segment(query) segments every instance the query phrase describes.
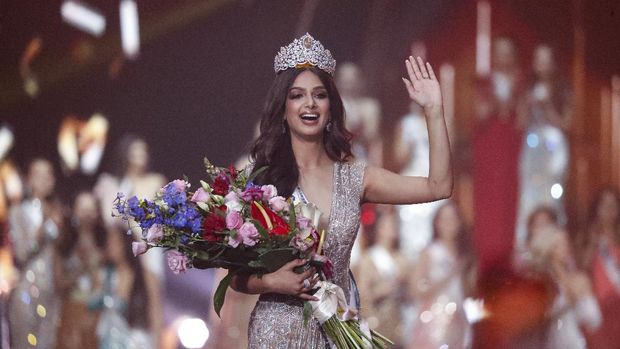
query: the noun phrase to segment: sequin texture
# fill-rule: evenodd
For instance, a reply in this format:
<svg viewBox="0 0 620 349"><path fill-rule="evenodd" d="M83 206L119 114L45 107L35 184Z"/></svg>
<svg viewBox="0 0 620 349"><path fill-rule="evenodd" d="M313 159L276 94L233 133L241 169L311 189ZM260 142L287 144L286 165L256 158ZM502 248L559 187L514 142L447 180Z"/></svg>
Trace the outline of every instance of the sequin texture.
<svg viewBox="0 0 620 349"><path fill-rule="evenodd" d="M249 349L298 349L327 348L327 340L317 321L313 319L304 324L302 301L296 297L272 294L262 294L251 315L248 333ZM365 164L361 162L335 163L333 182L333 195L329 220L327 237L324 246L325 255L332 260L334 268L334 277L332 281L343 289L348 299L349 287L349 268L351 251L360 223L360 206L363 187L363 180Z"/></svg>

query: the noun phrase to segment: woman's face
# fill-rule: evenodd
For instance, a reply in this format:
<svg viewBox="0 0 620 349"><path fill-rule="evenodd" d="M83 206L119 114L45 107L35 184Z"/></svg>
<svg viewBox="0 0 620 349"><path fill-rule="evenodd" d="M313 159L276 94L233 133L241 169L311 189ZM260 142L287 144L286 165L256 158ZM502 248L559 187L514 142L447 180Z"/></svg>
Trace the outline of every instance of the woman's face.
<svg viewBox="0 0 620 349"><path fill-rule="evenodd" d="M85 225L91 227L96 225L98 218L98 214L99 214L95 197L90 193L82 193L77 196L74 204L73 213L74 217L76 218L80 225Z"/></svg>
<svg viewBox="0 0 620 349"><path fill-rule="evenodd" d="M136 168L141 170L145 170L148 164L149 160L148 147L146 143L142 140L133 141L129 147L127 156L128 162L129 167Z"/></svg>
<svg viewBox="0 0 620 349"><path fill-rule="evenodd" d="M437 234L440 239L444 241L451 241L455 239L458 234L462 224L456 208L454 205L448 205L443 207L442 207L438 213L437 222Z"/></svg>
<svg viewBox="0 0 620 349"><path fill-rule="evenodd" d="M600 201L598 205L597 214L598 219L601 223L606 224L613 224L618 221L620 213L620 208L617 201L616 196L611 192L605 192L602 196Z"/></svg>
<svg viewBox="0 0 620 349"><path fill-rule="evenodd" d="M540 46L535 49L533 60L533 69L536 75L541 77L548 76L552 74L555 68L555 64L552 51L548 46Z"/></svg>
<svg viewBox="0 0 620 349"><path fill-rule="evenodd" d="M381 215L377 223L376 231L377 235L377 242L385 242L386 245L393 246L398 238L396 223L396 218L394 213L388 212Z"/></svg>
<svg viewBox="0 0 620 349"><path fill-rule="evenodd" d="M50 162L46 160L36 160L30 166L28 179L30 187L32 190L32 196L39 198L46 198L52 194L54 189L56 180L54 175L52 166Z"/></svg>
<svg viewBox="0 0 620 349"><path fill-rule="evenodd" d="M531 221L530 230L533 234L534 233L548 227L555 225L555 222L553 218L547 212L541 211L542 212L537 212Z"/></svg>
<svg viewBox="0 0 620 349"><path fill-rule="evenodd" d="M296 136L302 138L313 138L322 137L325 128L331 117L329 96L325 87L317 75L310 71L306 70L298 75L288 92L285 107L285 118L290 130L292 136Z"/></svg>

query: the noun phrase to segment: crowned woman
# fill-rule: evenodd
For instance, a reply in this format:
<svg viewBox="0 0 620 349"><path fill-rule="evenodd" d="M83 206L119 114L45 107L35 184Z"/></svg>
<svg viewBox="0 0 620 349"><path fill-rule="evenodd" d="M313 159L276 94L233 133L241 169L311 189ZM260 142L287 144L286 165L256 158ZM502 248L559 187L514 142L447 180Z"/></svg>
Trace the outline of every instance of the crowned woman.
<svg viewBox="0 0 620 349"><path fill-rule="evenodd" d="M260 126L260 135L253 145L251 154L255 169L268 168L256 177L257 184L274 184L280 194L315 204L322 213L319 229L325 229L324 253L333 263L334 276L330 281L342 288L349 302L354 296L350 283L349 268L350 254L360 222L360 205L365 202L393 204L411 204L443 199L451 196L453 183L449 141L443 114L440 86L431 66L420 58L409 57L404 63L409 77L402 79L410 98L421 106L426 117L430 148L430 169L428 177L411 177L399 175L378 167L369 166L353 158L351 151L350 134L345 127L345 119L342 101L333 81L336 63L331 53L309 34L305 34L280 50L274 61L275 79L269 91ZM230 284L235 290L260 296L250 318L248 336L249 348L325 348L329 342L316 319L304 323L303 300L317 300L311 293L317 281L313 267L298 275L293 269L304 264L306 260L293 260L274 272L259 277L253 274L236 275Z"/></svg>

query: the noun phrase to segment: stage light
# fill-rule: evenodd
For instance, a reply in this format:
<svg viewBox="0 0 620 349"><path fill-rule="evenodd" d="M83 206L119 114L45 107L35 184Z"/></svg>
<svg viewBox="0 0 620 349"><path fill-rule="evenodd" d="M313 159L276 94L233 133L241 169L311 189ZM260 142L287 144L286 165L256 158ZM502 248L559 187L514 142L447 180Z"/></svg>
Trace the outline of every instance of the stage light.
<svg viewBox="0 0 620 349"><path fill-rule="evenodd" d="M0 161L4 158L10 149L12 148L14 140L14 136L12 131L6 126L2 126L1 128L0 126Z"/></svg>
<svg viewBox="0 0 620 349"><path fill-rule="evenodd" d="M94 36L99 37L104 33L106 26L106 22L105 17L96 11L77 1L65 1L61 6L61 13L62 17L65 22Z"/></svg>
<svg viewBox="0 0 620 349"><path fill-rule="evenodd" d="M484 304L484 299L478 299L466 298L463 303L463 309L465 313L467 319L470 324L476 323L485 318L489 315L485 309Z"/></svg>
<svg viewBox="0 0 620 349"><path fill-rule="evenodd" d="M198 318L187 318L180 321L177 332L182 345L186 348L190 349L197 348L195 349L202 348L208 339L210 334L208 329L204 321Z"/></svg>
<svg viewBox="0 0 620 349"><path fill-rule="evenodd" d="M123 51L126 57L132 59L136 58L139 52L140 46L139 23L138 12L136 3L132 0L122 0L120 3L120 14L121 38Z"/></svg>
<svg viewBox="0 0 620 349"><path fill-rule="evenodd" d="M552 185L550 192L552 197L557 200L561 198L563 194L563 188L561 184L557 183L556 183Z"/></svg>

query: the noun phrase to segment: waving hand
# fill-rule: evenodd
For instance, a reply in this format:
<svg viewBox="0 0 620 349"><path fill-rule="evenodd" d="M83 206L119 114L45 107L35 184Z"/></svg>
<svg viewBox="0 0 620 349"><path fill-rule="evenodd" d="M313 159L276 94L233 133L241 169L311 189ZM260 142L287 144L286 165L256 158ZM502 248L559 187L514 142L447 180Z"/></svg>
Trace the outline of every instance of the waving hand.
<svg viewBox="0 0 620 349"><path fill-rule="evenodd" d="M419 56L416 61L411 55L405 62L408 73L409 79L402 78L405 84L410 98L425 109L431 109L443 106L442 105L442 97L439 83L431 66L427 61L426 65Z"/></svg>

